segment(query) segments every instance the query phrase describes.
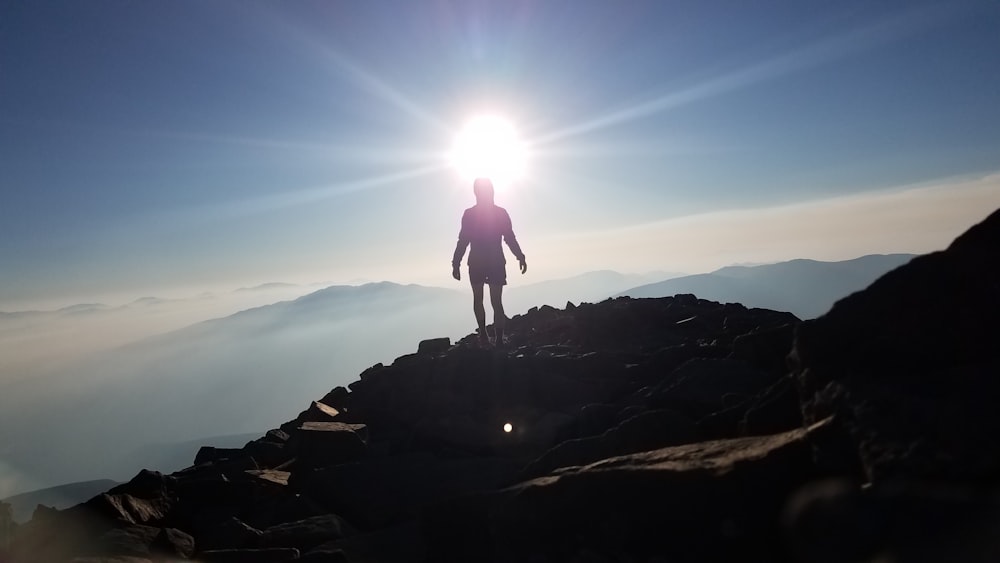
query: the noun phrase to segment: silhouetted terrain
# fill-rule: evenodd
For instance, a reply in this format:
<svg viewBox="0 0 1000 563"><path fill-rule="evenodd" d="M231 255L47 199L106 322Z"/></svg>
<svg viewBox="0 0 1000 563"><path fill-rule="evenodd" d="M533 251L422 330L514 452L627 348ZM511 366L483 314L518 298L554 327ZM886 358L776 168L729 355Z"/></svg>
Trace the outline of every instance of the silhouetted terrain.
<svg viewBox="0 0 1000 563"><path fill-rule="evenodd" d="M599 302L637 285L666 280L683 274L663 272L655 272L644 274L625 274L607 270L586 273L573 277L528 284L514 283L504 290L505 308L509 315L525 312L532 307L547 305L561 308L568 302L578 303L585 302Z"/></svg>
<svg viewBox="0 0 1000 563"><path fill-rule="evenodd" d="M93 497L119 484L113 480L102 479L91 481L72 483L23 493L9 497L0 501L9 504L12 508L12 514L15 521L22 523L28 521L39 504L60 509L69 508Z"/></svg>
<svg viewBox="0 0 1000 563"><path fill-rule="evenodd" d="M64 561L84 557L137 561L436 561L711 561L716 562L993 561L1000 550L1000 453L988 438L1000 433L996 315L1000 315L1000 215L999 210L942 251L918 257L834 305L826 315L803 322L789 313L719 303L687 295L653 299L621 298L559 309L545 306L512 318L507 349L482 349L473 337L424 339L414 352L366 369L347 387L337 386L292 418L241 448L201 448L189 467L170 475L144 470L129 481L66 511L42 510L14 532L6 558L17 563ZM264 327L251 321L246 336Z"/></svg>
<svg viewBox="0 0 1000 563"><path fill-rule="evenodd" d="M760 307L791 312L803 319L814 318L828 311L835 301L864 288L885 273L909 261L915 255L906 254L870 255L847 261L829 262L801 259L773 264L754 266L730 266L705 274L685 276L624 290L617 295L635 297L662 297L692 292L702 298L723 302L741 303L751 307Z"/></svg>

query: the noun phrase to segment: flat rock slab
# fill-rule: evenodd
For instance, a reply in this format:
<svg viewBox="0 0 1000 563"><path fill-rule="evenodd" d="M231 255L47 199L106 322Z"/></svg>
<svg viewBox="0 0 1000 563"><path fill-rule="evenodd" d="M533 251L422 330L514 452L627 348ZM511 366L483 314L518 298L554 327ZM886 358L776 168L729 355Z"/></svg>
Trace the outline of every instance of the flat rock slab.
<svg viewBox="0 0 1000 563"><path fill-rule="evenodd" d="M291 472L269 469L265 469L263 470L247 470L245 473L250 476L259 479L272 483L284 486L288 484L288 479Z"/></svg>
<svg viewBox="0 0 1000 563"><path fill-rule="evenodd" d="M551 560L570 560L584 552L598 553L613 560L645 560L658 557L682 561L761 560L780 559L779 515L789 495L816 474L812 456L812 438L831 426L829 418L810 427L774 435L713 441L666 448L607 459L587 466L565 468L550 476L534 479L505 490L491 512L494 543L509 560L524 560L542 553Z"/></svg>

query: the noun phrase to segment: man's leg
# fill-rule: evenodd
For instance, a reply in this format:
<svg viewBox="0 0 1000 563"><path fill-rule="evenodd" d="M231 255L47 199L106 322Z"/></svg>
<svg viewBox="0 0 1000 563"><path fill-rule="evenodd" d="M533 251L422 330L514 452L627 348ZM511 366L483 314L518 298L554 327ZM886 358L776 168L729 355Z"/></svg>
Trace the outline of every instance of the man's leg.
<svg viewBox="0 0 1000 563"><path fill-rule="evenodd" d="M480 342L488 342L488 338L486 330L486 318L484 306L484 283L472 281L471 284L473 292L473 308L478 328Z"/></svg>
<svg viewBox="0 0 1000 563"><path fill-rule="evenodd" d="M499 347L503 346L504 331L506 318L502 303L502 299L503 283L490 283L490 297L494 315L494 324L496 336L496 345Z"/></svg>

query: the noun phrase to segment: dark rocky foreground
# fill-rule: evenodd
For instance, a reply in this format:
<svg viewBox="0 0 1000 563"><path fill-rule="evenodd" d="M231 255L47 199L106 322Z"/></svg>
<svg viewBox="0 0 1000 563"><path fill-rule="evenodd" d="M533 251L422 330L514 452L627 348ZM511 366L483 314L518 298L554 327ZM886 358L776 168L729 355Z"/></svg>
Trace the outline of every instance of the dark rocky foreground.
<svg viewBox="0 0 1000 563"><path fill-rule="evenodd" d="M149 470L85 503L61 512L40 507L30 522L11 531L0 510L0 561L29 562L85 561L320 562L851 562L1000 561L1000 353L1000 215L999 211L941 252L919 257L837 304L827 315L802 324L790 314L705 301L691 295L538 309L510 320L511 343L505 351L478 349L471 339L421 341L418 352L366 370L349 390L337 387L289 422L237 450L202 448L191 467L168 476Z"/></svg>

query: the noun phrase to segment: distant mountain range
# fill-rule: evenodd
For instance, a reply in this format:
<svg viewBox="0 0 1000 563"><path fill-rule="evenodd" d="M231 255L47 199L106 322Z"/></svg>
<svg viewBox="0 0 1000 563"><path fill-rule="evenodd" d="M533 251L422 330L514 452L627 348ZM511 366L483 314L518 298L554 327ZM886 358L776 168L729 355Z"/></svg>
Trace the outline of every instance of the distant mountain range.
<svg viewBox="0 0 1000 563"><path fill-rule="evenodd" d="M826 312L837 300L865 288L883 274L910 261L915 256L911 254L891 254L887 255L870 255L847 261L829 262L801 259L766 265L725 267L710 273L685 276L632 288L617 294L636 298L672 296L678 294L693 294L700 298L720 302L736 302L748 306L791 312L801 319L815 318Z"/></svg>
<svg viewBox="0 0 1000 563"><path fill-rule="evenodd" d="M37 361L29 357L16 364L9 353L0 359L0 396L5 399L0 414L0 453L16 474L0 490L0 495L53 484L99 478L126 479L150 461L163 465L152 469L177 470L197 449L189 444L179 449L159 448L174 453L161 459L134 453L149 445L186 442L208 434L242 434L273 428L335 386L348 383L369 366L415 351L419 340L445 336L456 339L475 331L468 283L442 288L381 282L354 286L333 286L290 300L253 308L64 362L58 370L32 372ZM513 282L504 292L509 317L545 304L560 308L568 302L598 302L615 295L650 297L692 293L703 299L792 312L803 319L821 315L834 301L864 287L880 275L911 259L912 255L888 255L838 262L799 260L770 265L727 267L708 274L677 277L665 272L635 276L600 270L565 279L522 285ZM6 352L18 352L26 327L14 313L0 327L0 336L9 335ZM83 336L100 336L98 330L87 325L51 342L80 347ZM31 325L32 334L50 332L64 324L45 325L40 315ZM35 347L38 358L65 354L46 342ZM95 309L86 305L69 311Z"/></svg>

